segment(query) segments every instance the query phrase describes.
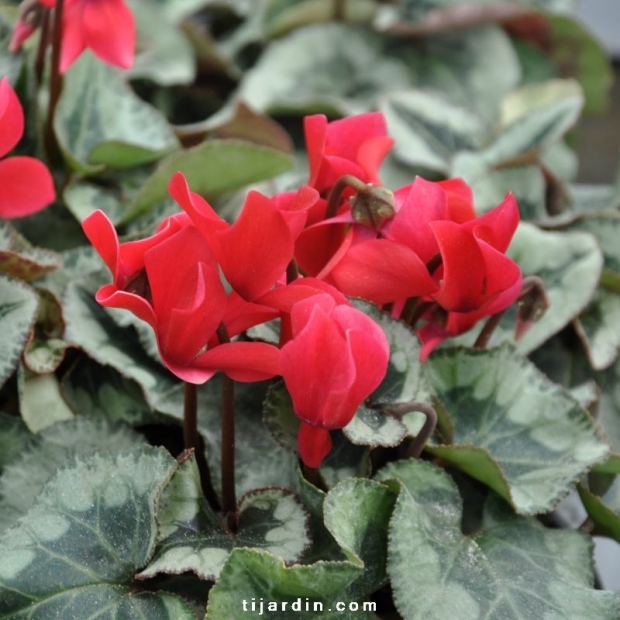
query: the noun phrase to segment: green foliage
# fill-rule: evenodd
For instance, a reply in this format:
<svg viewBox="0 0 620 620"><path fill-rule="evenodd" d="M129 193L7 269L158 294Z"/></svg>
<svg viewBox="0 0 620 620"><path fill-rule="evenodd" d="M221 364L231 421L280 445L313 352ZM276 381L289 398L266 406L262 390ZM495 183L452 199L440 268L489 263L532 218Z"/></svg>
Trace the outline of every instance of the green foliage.
<svg viewBox="0 0 620 620"><path fill-rule="evenodd" d="M215 580L233 548L244 548L264 550L290 564L296 562L309 544L307 528L307 515L292 493L279 489L257 489L244 495L240 501L238 511L238 528L234 535L229 532L204 497L194 460L189 460L181 465L159 498L157 511L160 532L154 555L145 569L139 575L139 579L146 579L160 573L177 574L191 570L203 579Z"/></svg>
<svg viewBox="0 0 620 620"><path fill-rule="evenodd" d="M63 152L70 165L81 172L96 173L106 166L127 167L150 162L178 148L178 143L170 127L161 113L138 98L123 80L119 71L99 61L87 51L69 70L65 79L65 86L57 109L54 127Z"/></svg>
<svg viewBox="0 0 620 620"><path fill-rule="evenodd" d="M38 307L38 299L34 290L23 282L0 275L0 337L2 344L0 351L0 386L10 376L16 366L35 321Z"/></svg>
<svg viewBox="0 0 620 620"><path fill-rule="evenodd" d="M29 435L21 437L22 450L7 461L0 480L0 525L3 530L14 523L30 509L45 483L56 471L77 456L82 456L97 452L114 450L118 451L140 446L144 442L143 438L124 425L103 420L92 420L78 418L68 421L62 421L43 430L35 436ZM11 435L3 431L5 440L15 435L15 429Z"/></svg>
<svg viewBox="0 0 620 620"><path fill-rule="evenodd" d="M447 410L452 423L446 438L449 445L435 445L428 448L430 452L448 461L492 488L512 504L517 513L527 515L550 511L563 496L567 495L577 482L592 466L605 460L609 449L591 419L576 401L547 379L529 362L515 353L511 347L504 346L487 352L458 349L437 352L428 363L429 379L443 408Z"/></svg>
<svg viewBox="0 0 620 620"><path fill-rule="evenodd" d="M6 619L15 620L31 617L33 613L42 613L49 617L112 617L194 620L193 614L182 600L164 592L134 592L131 586L134 573L149 560L156 538L154 507L155 499L175 468L175 461L162 449L144 448L138 451L106 457L99 455L78 459L60 471L45 487L37 503L22 520L0 539L3 562L0 571L0 611Z"/></svg>
<svg viewBox="0 0 620 620"><path fill-rule="evenodd" d="M380 472L380 480L397 480L401 489L390 524L388 571L391 577L397 609L406 620L440 620L453 616L467 620L511 618L529 620L532 616L581 620L585 618L615 619L620 609L620 599L615 592L599 592L591 588L593 580L590 558L592 543L580 532L546 530L536 519L514 516L502 501L494 497L487 502L481 529L471 537L462 535L460 528L461 502L455 483L444 472L423 462L408 461L390 465Z"/></svg>
<svg viewBox="0 0 620 620"><path fill-rule="evenodd" d="M605 110L612 71L601 47L575 18L573 0L423 0L231 0L127 0L137 23L137 54L133 67L123 74L86 52L67 72L52 127L60 152L45 138L49 69L38 75L35 34L16 55L6 52L17 15L17 2L0 7L0 77L8 76L26 110L26 135L10 155L35 155L51 166L59 196L48 210L0 227L0 530L0 618L119 618L244 620L262 610L270 618L377 620L396 613L405 620L591 620L618 620L619 594L593 590L592 546L585 534L542 526L562 498L576 489L597 533L620 540L620 318L619 187L591 186L573 182L578 164L571 147L580 113ZM353 303L382 327L391 347L387 376L343 430L331 432L334 448L315 473L298 469L298 420L283 382L236 384L236 510L225 515L206 500L194 456L181 452L184 387L161 363L152 328L125 311L101 308L93 295L112 278L81 232L79 223L97 208L105 211L125 241L153 233L162 217L180 211L166 190L173 172L183 171L191 187L231 220L251 183L267 194L297 187L308 171L303 153L301 115L320 112L333 118L380 109L396 142L380 174L392 190L420 174L437 179L461 176L472 186L477 211L485 212L514 192L522 220L508 252L524 273L542 279L551 307L515 342L516 304L505 312L487 350L472 350L482 324L420 362L421 344L411 327L362 300ZM198 429L216 495L221 492L221 376L198 387ZM398 414L393 408L418 402L436 407L439 423L421 459L405 458L426 417L419 413ZM278 344L281 324L274 320L239 336Z"/></svg>

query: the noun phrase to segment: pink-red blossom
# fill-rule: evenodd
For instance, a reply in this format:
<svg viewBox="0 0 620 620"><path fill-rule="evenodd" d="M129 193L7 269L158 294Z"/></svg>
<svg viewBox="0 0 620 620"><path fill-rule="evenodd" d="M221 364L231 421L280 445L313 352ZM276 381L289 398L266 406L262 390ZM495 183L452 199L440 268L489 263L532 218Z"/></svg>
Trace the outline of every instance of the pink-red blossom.
<svg viewBox="0 0 620 620"><path fill-rule="evenodd" d="M224 324L230 335L275 316L276 312L260 308L249 308L250 304L227 295L220 278L218 265L215 256L187 215L181 214L165 219L154 235L145 239L120 244L112 222L100 211L95 211L83 221L84 231L113 274L113 282L99 289L95 299L104 306L127 309L153 327L163 362L179 378L192 383L204 383L219 369L239 381L253 381L269 378L280 373L278 348L265 343L239 342L222 343L216 332ZM250 310L255 313L249 321L243 318Z"/></svg>
<svg viewBox="0 0 620 620"><path fill-rule="evenodd" d="M32 214L48 206L55 198L55 191L53 179L47 167L39 160L26 156L5 157L17 144L23 135L24 127L24 115L22 107L16 94L5 76L0 82L0 159L0 204L0 218L18 218Z"/></svg>
<svg viewBox="0 0 620 620"><path fill-rule="evenodd" d="M329 122L324 115L307 116L304 120L304 130L310 170L309 185L322 192L326 191L343 175L350 174L367 183L380 184L378 172L381 163L395 141L388 136L385 119L380 112L372 112Z"/></svg>
<svg viewBox="0 0 620 620"><path fill-rule="evenodd" d="M347 303L338 303L337 298L326 293L319 293L296 303L291 310L292 338L281 348L281 373L292 400L295 413L302 421L298 439L301 458L308 466L316 468L331 449L330 430L342 428L349 423L360 405L378 386L385 375L389 357L389 346L384 332L373 320Z"/></svg>
<svg viewBox="0 0 620 620"><path fill-rule="evenodd" d="M96 56L105 62L126 69L132 67L135 50L135 21L132 12L124 0L65 0L63 5L62 36L60 63L60 72L65 73L85 49L90 49ZM9 47L10 51L17 51L25 40L34 32L35 28L31 21L31 16L25 16L17 22ZM38 0L39 4L47 8L55 8L56 0Z"/></svg>
<svg viewBox="0 0 620 620"><path fill-rule="evenodd" d="M305 226L308 210L318 201L318 191L303 185L298 192L289 192L269 198L256 191L250 191L237 221L232 226L224 221L200 195L191 191L184 176L176 172L168 186L172 196L190 217L214 252L226 278L236 292L249 301L256 300L276 284L293 258L296 239Z"/></svg>

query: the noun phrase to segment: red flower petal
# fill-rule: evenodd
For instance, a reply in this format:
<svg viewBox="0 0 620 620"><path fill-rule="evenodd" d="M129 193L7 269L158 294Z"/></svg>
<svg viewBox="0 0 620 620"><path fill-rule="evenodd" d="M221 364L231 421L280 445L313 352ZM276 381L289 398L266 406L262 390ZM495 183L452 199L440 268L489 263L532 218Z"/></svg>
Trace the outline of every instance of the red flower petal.
<svg viewBox="0 0 620 620"><path fill-rule="evenodd" d="M457 223L463 223L475 219L476 215L473 203L473 195L470 187L461 178L456 178L438 182L438 185L442 187L446 192L447 203L446 210L446 218Z"/></svg>
<svg viewBox="0 0 620 620"><path fill-rule="evenodd" d="M120 245L116 231L113 224L105 214L100 210L96 210L84 219L82 223L82 227L87 237L116 279L117 265Z"/></svg>
<svg viewBox="0 0 620 620"><path fill-rule="evenodd" d="M496 207L476 219L469 222L465 225L465 228L473 231L476 237L483 240L500 252L504 253L508 247L517 228L520 218L518 206L516 200L512 194L508 194L502 202Z"/></svg>
<svg viewBox="0 0 620 620"><path fill-rule="evenodd" d="M272 307L247 301L234 291L228 294L226 309L223 320L229 335L231 337L240 333L256 325L278 318L279 312Z"/></svg>
<svg viewBox="0 0 620 620"><path fill-rule="evenodd" d="M383 232L386 238L396 241L413 250L425 264L439 251L435 236L430 227L430 222L446 219L446 194L439 184L429 181L417 176L412 185L401 188L395 192L395 199L398 207L398 211L395 217L385 225Z"/></svg>
<svg viewBox="0 0 620 620"><path fill-rule="evenodd" d="M326 116L319 114L304 117L304 132L307 151L308 155L310 174L309 185L316 186L316 182L322 161L326 138L326 130L328 122Z"/></svg>
<svg viewBox="0 0 620 620"><path fill-rule="evenodd" d="M136 294L120 290L113 284L110 284L102 287L98 290L95 297L97 302L106 307L124 309L128 310L139 318L147 323L155 330L157 326L157 321L152 307L148 301Z"/></svg>
<svg viewBox="0 0 620 620"><path fill-rule="evenodd" d="M281 350L282 375L292 399L294 409L297 416L312 425L327 428L340 428L350 420L359 403L352 403L348 395L356 375L355 363L351 356L344 334L337 324L311 298L302 302L293 308L292 317L294 322L296 312L302 311L301 305L313 305L310 317L304 329L297 333L294 328L294 338L285 344Z"/></svg>
<svg viewBox="0 0 620 620"><path fill-rule="evenodd" d="M299 235L295 245L295 257L301 270L307 275L316 276L325 269L330 262L343 254L349 247L353 239L351 230L348 235L349 224L331 224L321 222L306 229Z"/></svg>
<svg viewBox="0 0 620 620"><path fill-rule="evenodd" d="M286 269L293 257L294 245L293 237L285 219L268 198L255 191L251 191L248 195L240 216L228 230L220 233L220 245L218 257L227 280L235 290L247 300L253 300L271 288Z"/></svg>
<svg viewBox="0 0 620 620"><path fill-rule="evenodd" d="M356 376L355 381L349 392L349 398L355 403L361 403L378 387L385 376L387 369L390 353L389 345L385 334L379 325L366 315L352 307L344 306L337 306L332 313L332 317L341 327L346 334L352 356L356 363Z"/></svg>
<svg viewBox="0 0 620 620"><path fill-rule="evenodd" d="M4 77L0 82L0 157L2 157L11 151L17 144L22 136L24 128L24 116L21 104L16 94L8 81L8 78ZM7 187L3 184L3 191Z"/></svg>
<svg viewBox="0 0 620 620"><path fill-rule="evenodd" d="M226 296L215 260L199 231L193 227L186 227L147 251L144 260L152 297L152 304L157 320L156 330L161 353L165 362L171 361L176 364L188 365L207 343L221 322L226 306Z"/></svg>
<svg viewBox="0 0 620 620"><path fill-rule="evenodd" d="M352 161L357 160L361 148L367 140L379 137L387 137L387 127L385 118L381 112L372 112L348 117L331 122L327 126L327 154L334 154Z"/></svg>
<svg viewBox="0 0 620 620"><path fill-rule="evenodd" d="M309 212L320 199L317 190L304 184L297 192L288 192L277 194L271 198L272 203L284 217L293 237L297 238L305 226Z"/></svg>
<svg viewBox="0 0 620 620"><path fill-rule="evenodd" d="M242 382L251 382L265 380L281 374L280 350L273 345L260 342L232 342L216 346L202 354L193 361L192 366L197 369L208 370L221 370L234 380Z"/></svg>
<svg viewBox="0 0 620 620"><path fill-rule="evenodd" d="M301 459L310 468L317 469L323 460L331 450L332 446L332 442L330 434L327 430L302 422L298 434L298 443Z"/></svg>
<svg viewBox="0 0 620 620"><path fill-rule="evenodd" d="M73 63L86 48L87 46L83 24L83 13L86 3L82 0L66 0L64 5L63 14L63 26L60 65L60 72L65 73Z"/></svg>
<svg viewBox="0 0 620 620"><path fill-rule="evenodd" d="M361 168L365 171L365 182L372 183L378 185L382 183L378 175L378 171L384 159L391 149L395 141L394 139L388 136L379 136L377 137L368 139L365 143L360 146L357 157Z"/></svg>
<svg viewBox="0 0 620 620"><path fill-rule="evenodd" d="M380 305L401 299L434 293L437 289L422 261L412 250L398 243L385 239L376 239L352 245L339 262L325 276L326 281L334 285L346 295L370 300Z"/></svg>
<svg viewBox="0 0 620 620"><path fill-rule="evenodd" d="M445 309L457 312L465 312L478 309L486 292L486 266L481 252L476 240L470 231L464 229L462 225L447 221L437 221L430 224L435 235L442 255L443 278L439 291L431 296Z"/></svg>
<svg viewBox="0 0 620 620"><path fill-rule="evenodd" d="M216 255L219 253L219 232L229 229L229 224L221 219L207 201L198 194L191 191L185 177L181 172L177 172L172 177L168 186L168 191L173 198L191 219L194 224L201 232Z"/></svg>
<svg viewBox="0 0 620 620"><path fill-rule="evenodd" d="M333 286L321 280L314 278L300 278L285 286L278 287L261 296L258 301L262 304L286 313L290 313L295 305L301 301L318 294L325 293L333 298L338 305L349 305L349 302L345 296Z"/></svg>
<svg viewBox="0 0 620 620"><path fill-rule="evenodd" d="M49 171L41 161L30 157L16 156L0 161L0 218L17 218L27 216L40 211L55 200L55 191L53 179Z"/></svg>
<svg viewBox="0 0 620 620"><path fill-rule="evenodd" d="M97 56L106 62L125 69L130 68L133 63L135 44L135 26L133 14L123 0L90 1L83 2L84 6L82 19L85 43Z"/></svg>

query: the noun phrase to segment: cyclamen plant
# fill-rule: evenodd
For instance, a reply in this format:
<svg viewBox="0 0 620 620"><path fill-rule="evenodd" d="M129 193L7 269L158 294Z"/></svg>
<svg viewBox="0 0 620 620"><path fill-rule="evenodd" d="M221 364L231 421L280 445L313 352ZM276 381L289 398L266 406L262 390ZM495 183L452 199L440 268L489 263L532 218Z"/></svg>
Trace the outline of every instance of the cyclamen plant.
<svg viewBox="0 0 620 620"><path fill-rule="evenodd" d="M519 223L518 205L512 196L481 217L476 216L469 187L460 178L436 183L420 178L393 193L380 185L378 169L392 141L381 113L370 113L328 123L324 115L305 118L310 167L309 185L270 198L251 191L234 225L225 222L202 197L190 190L181 172L172 177L168 191L185 212L162 221L153 237L120 245L111 221L99 210L84 219L84 231L114 275L114 283L100 288L96 298L103 306L128 309L154 329L162 360L177 377L190 383L205 383L219 370L237 381L258 381L282 375L300 421L299 449L303 464L316 470L333 445L328 431L344 428L386 375L390 348L382 329L347 300L346 295L389 306L390 315L406 319L422 338L422 359L445 338L463 333L484 317L500 313L517 300L523 286L520 267L504 254ZM281 324L279 345L229 340L246 330L276 318ZM231 288L227 294L220 278L220 270Z"/></svg>
<svg viewBox="0 0 620 620"><path fill-rule="evenodd" d="M450 0L416 2L348 1L26 0L19 6L0 4L0 403L0 619L245 620L254 617L365 620L619 620L620 597L594 581L591 534L620 539L619 330L619 188L583 186L572 179L572 154L562 139L583 108L600 105L609 70L601 51L561 1L472 6ZM565 498L583 515L567 524Z"/></svg>

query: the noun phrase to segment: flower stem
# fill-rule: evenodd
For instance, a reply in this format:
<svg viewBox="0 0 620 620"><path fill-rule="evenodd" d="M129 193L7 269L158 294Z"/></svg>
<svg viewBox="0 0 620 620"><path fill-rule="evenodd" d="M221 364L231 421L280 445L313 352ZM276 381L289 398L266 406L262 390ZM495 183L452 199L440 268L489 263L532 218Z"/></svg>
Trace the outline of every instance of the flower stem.
<svg viewBox="0 0 620 620"><path fill-rule="evenodd" d="M426 419L423 426L409 447L408 452L408 456L412 458L419 458L422 453L425 446L436 427L438 419L437 414L434 408L426 403L418 402L411 402L397 405L383 409L384 412L401 420L407 413L416 412L424 413Z"/></svg>
<svg viewBox="0 0 620 620"><path fill-rule="evenodd" d="M192 450L194 453L199 473L202 490L205 497L214 510L219 510L219 502L216 494L211 482L211 478L207 462L204 453L197 427L197 385L185 382L184 387L184 408L183 431L184 446L186 450Z"/></svg>
<svg viewBox="0 0 620 620"><path fill-rule="evenodd" d="M236 530L236 506L235 473L235 418L234 395L234 381L224 374L222 382L222 415L221 438L221 477L222 499L222 509L225 515L229 529ZM217 334L220 344L229 343L230 339L226 328L223 323L218 327Z"/></svg>
<svg viewBox="0 0 620 620"><path fill-rule="evenodd" d="M301 464L301 468L303 476L308 482L317 488L327 493L328 489L318 470L307 466L302 460Z"/></svg>
<svg viewBox="0 0 620 620"><path fill-rule="evenodd" d="M60 74L60 64L62 40L62 28L64 0L57 0L54 10L54 15L52 33L52 52L50 74L50 92L45 137L45 142L48 155L50 159L56 158L58 154L58 148L55 139L53 125L55 113L62 87L62 77Z"/></svg>
<svg viewBox="0 0 620 620"><path fill-rule="evenodd" d="M328 195L325 217L327 219L334 217L337 213L342 194L347 187L350 187L358 192L366 190L367 185L363 181L352 175L347 174L339 178L333 186Z"/></svg>
<svg viewBox="0 0 620 620"><path fill-rule="evenodd" d="M50 13L50 9L44 9L42 13L41 20L39 39L35 63L35 78L37 89L39 89L42 83L46 50L49 42L49 35Z"/></svg>
<svg viewBox="0 0 620 620"><path fill-rule="evenodd" d="M485 349L487 346L495 330L499 324L506 310L502 310L489 318L478 336L473 346L475 349Z"/></svg>

